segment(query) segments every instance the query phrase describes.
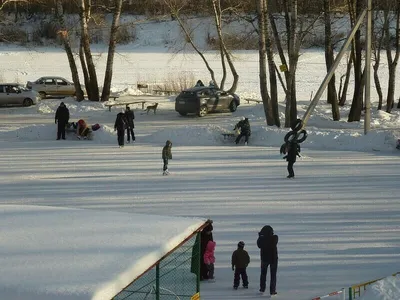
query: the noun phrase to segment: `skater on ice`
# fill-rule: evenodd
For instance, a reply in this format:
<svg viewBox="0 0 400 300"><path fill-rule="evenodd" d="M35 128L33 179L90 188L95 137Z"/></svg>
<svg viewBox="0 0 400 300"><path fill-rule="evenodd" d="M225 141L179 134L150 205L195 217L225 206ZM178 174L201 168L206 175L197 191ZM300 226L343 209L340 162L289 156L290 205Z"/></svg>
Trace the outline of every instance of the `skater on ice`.
<svg viewBox="0 0 400 300"><path fill-rule="evenodd" d="M208 280L214 281L214 272L215 254L214 256L216 244L213 240L212 235L211 238L207 243L205 252L203 256L203 258L204 262L207 267L208 275Z"/></svg>
<svg viewBox="0 0 400 300"><path fill-rule="evenodd" d="M250 124L248 118L244 118L244 120L239 121L236 125L234 129L235 130L240 128L240 133L238 137L236 138L235 143L238 144L243 136L245 137L245 145L247 145L251 134L251 129Z"/></svg>
<svg viewBox="0 0 400 300"><path fill-rule="evenodd" d="M237 250L233 252L231 261L232 269L234 272L234 280L233 287L235 290L238 289L240 282L240 278L242 279L243 287L243 288L247 289L249 284L248 280L247 271L247 266L248 266L250 262L250 258L247 251L245 250L244 249L245 243L242 241L240 241L237 246Z"/></svg>
<svg viewBox="0 0 400 300"><path fill-rule="evenodd" d="M135 141L135 137L133 129L134 129L134 120L135 118L133 110L132 111L128 105L126 105L125 116L125 117L127 124L127 129L126 127L127 133L127 143L131 143L130 142L132 136L132 142Z"/></svg>
<svg viewBox="0 0 400 300"><path fill-rule="evenodd" d="M276 289L276 284L278 261L278 253L277 248L278 240L278 236L274 234L273 228L268 225L263 227L259 233L259 236L257 240L257 245L260 249L261 263L260 288L260 292L264 294L266 287L266 282L268 267L270 267L270 295L272 296L277 294Z"/></svg>
<svg viewBox="0 0 400 300"><path fill-rule="evenodd" d="M296 161L297 156L300 157L301 157L299 153L300 153L300 145L295 142L288 142L286 148L285 153L287 154L282 158L285 159L286 159L288 163L287 169L289 174L287 177L288 178L294 178L295 176L293 168L293 166Z"/></svg>
<svg viewBox="0 0 400 300"><path fill-rule="evenodd" d="M125 117L124 112L121 112L117 114L116 120L114 126L114 131L117 131L117 136L118 144L120 148L124 147L124 142L125 130L127 127L126 121Z"/></svg>
<svg viewBox="0 0 400 300"><path fill-rule="evenodd" d="M167 140L165 145L162 150L163 168L163 175L167 175L169 174L168 167L168 163L169 159L172 159L172 154L171 150L172 146L172 142L169 140Z"/></svg>
<svg viewBox="0 0 400 300"><path fill-rule="evenodd" d="M70 114L69 116L69 111L64 102L61 102L59 106L56 111L55 118L55 124L57 124L57 140L60 140L61 137L64 141L65 139L65 134L66 126L69 120Z"/></svg>

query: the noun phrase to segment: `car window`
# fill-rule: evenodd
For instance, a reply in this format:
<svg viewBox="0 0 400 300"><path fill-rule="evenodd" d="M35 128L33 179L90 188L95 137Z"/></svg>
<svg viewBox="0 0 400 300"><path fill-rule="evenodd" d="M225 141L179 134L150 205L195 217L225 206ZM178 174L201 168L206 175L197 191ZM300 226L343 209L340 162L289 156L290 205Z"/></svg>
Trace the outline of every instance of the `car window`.
<svg viewBox="0 0 400 300"><path fill-rule="evenodd" d="M4 86L2 85L0 85L0 93L4 93Z"/></svg>
<svg viewBox="0 0 400 300"><path fill-rule="evenodd" d="M18 87L10 85L6 86L6 89L7 93L17 93L19 91Z"/></svg>
<svg viewBox="0 0 400 300"><path fill-rule="evenodd" d="M68 85L68 82L65 81L61 79L56 79L57 85Z"/></svg>
<svg viewBox="0 0 400 300"><path fill-rule="evenodd" d="M200 96L210 96L211 94L209 89L206 89L201 91L198 93Z"/></svg>
<svg viewBox="0 0 400 300"><path fill-rule="evenodd" d="M49 78L47 78L43 80L43 84L50 85L54 85L56 84L54 80L55 79Z"/></svg>

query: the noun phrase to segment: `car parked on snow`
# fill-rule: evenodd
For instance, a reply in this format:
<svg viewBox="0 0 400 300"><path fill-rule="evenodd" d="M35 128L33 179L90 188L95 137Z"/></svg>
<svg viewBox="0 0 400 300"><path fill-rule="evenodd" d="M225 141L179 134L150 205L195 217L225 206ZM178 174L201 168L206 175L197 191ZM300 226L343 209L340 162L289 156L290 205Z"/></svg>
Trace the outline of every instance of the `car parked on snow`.
<svg viewBox="0 0 400 300"><path fill-rule="evenodd" d="M40 97L38 93L34 91L26 89L25 87L17 83L0 83L0 105L17 105L30 106L37 103L38 100L40 100Z"/></svg>
<svg viewBox="0 0 400 300"><path fill-rule="evenodd" d="M48 96L75 96L76 94L74 83L69 81L65 78L54 76L46 76L40 78L33 82L29 81L27 82L26 87L36 91L40 94L41 98L45 98ZM84 87L81 88L85 91Z"/></svg>
<svg viewBox="0 0 400 300"><path fill-rule="evenodd" d="M234 112L240 104L240 99L238 95L229 93L212 86L202 86L198 87L194 87L187 89L183 90L176 98L175 103L175 109L180 115L184 116L190 113L196 113L200 118L208 114L206 113L227 110Z"/></svg>

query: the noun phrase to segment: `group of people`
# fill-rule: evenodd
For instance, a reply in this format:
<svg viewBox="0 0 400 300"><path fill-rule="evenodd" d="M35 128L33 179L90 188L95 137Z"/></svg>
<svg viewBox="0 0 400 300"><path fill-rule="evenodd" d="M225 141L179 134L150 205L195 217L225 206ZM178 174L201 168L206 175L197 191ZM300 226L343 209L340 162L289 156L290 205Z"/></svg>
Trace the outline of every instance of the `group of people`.
<svg viewBox="0 0 400 300"><path fill-rule="evenodd" d="M265 225L258 234L257 245L260 250L261 265L260 286L259 292L264 293L266 289L267 273L269 267L270 269L270 280L269 291L270 295L277 295L276 287L277 281L278 255L277 245L278 243L278 237L270 225ZM214 255L216 244L212 235L213 227L212 222L210 219L207 225L201 232L201 255L200 276L200 280L214 280L214 271L215 255ZM245 244L243 241L238 241L237 248L232 254L231 261L232 270L234 273L233 288L237 291L241 280L243 288L247 289L249 285L249 279L247 273L247 268L250 262L250 257L247 251L244 250Z"/></svg>
<svg viewBox="0 0 400 300"><path fill-rule="evenodd" d="M125 129L127 133L127 143L130 143L132 137L132 141L136 140L133 129L134 129L134 120L135 118L133 110L132 111L128 105L127 104L125 111L118 113L115 122L114 127L114 131L117 131L117 138L118 144L120 148L124 147L125 139Z"/></svg>

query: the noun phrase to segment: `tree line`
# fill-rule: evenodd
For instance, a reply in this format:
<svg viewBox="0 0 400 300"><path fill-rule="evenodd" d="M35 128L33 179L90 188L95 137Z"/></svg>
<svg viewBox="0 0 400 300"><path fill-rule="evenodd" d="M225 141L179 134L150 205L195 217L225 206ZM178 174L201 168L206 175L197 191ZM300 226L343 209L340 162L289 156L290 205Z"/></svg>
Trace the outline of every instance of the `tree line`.
<svg viewBox="0 0 400 300"><path fill-rule="evenodd" d="M69 29L65 24L65 15L72 13L79 15L80 43L78 49L79 63L83 72L83 79L90 100L97 101L109 99L114 57L121 13L149 14L149 18L159 14L169 16L178 23L186 41L202 59L212 79L218 87L234 93L240 80L225 32L226 25L233 20L250 23L258 37L260 89L267 125L281 127L278 109L278 87L281 86L285 93L285 127L289 127L297 118L297 98L296 75L300 53L305 40L317 23L321 21L325 28L324 41L326 71L330 70L335 60L335 54L341 38L336 37L332 27L334 16L338 13L347 15L350 28L354 26L366 8L367 0L191 0L145 0L141 1L123 0L2 0L0 7L4 12L19 14L22 9L25 15L40 13L51 13L58 21L58 33L62 41L70 64L72 76L77 92L77 100L83 100L83 94L69 34ZM396 74L397 66L400 55L400 0L373 0L373 77L379 99L377 109L383 109L386 99L386 110L389 114L395 105ZM339 107L346 104L351 76L354 80L351 108L348 118L348 122L359 121L364 107L365 66L363 60L365 49L363 34L365 28L360 28L356 33L347 57L346 73L339 78L334 75L330 81L327 90L327 100L332 106L332 119L336 121L341 119ZM99 85L90 47L90 25L95 13L112 14L113 18L109 27L110 33L108 55L102 94L99 96ZM193 14L212 17L217 35L216 42L222 68L221 74L216 74L209 64L205 55L205 49L200 48L193 37L193 29L187 21ZM381 61L385 54L389 76L387 91L383 90L380 80ZM230 87L226 87L227 75L234 79ZM396 107L400 108L400 99Z"/></svg>

